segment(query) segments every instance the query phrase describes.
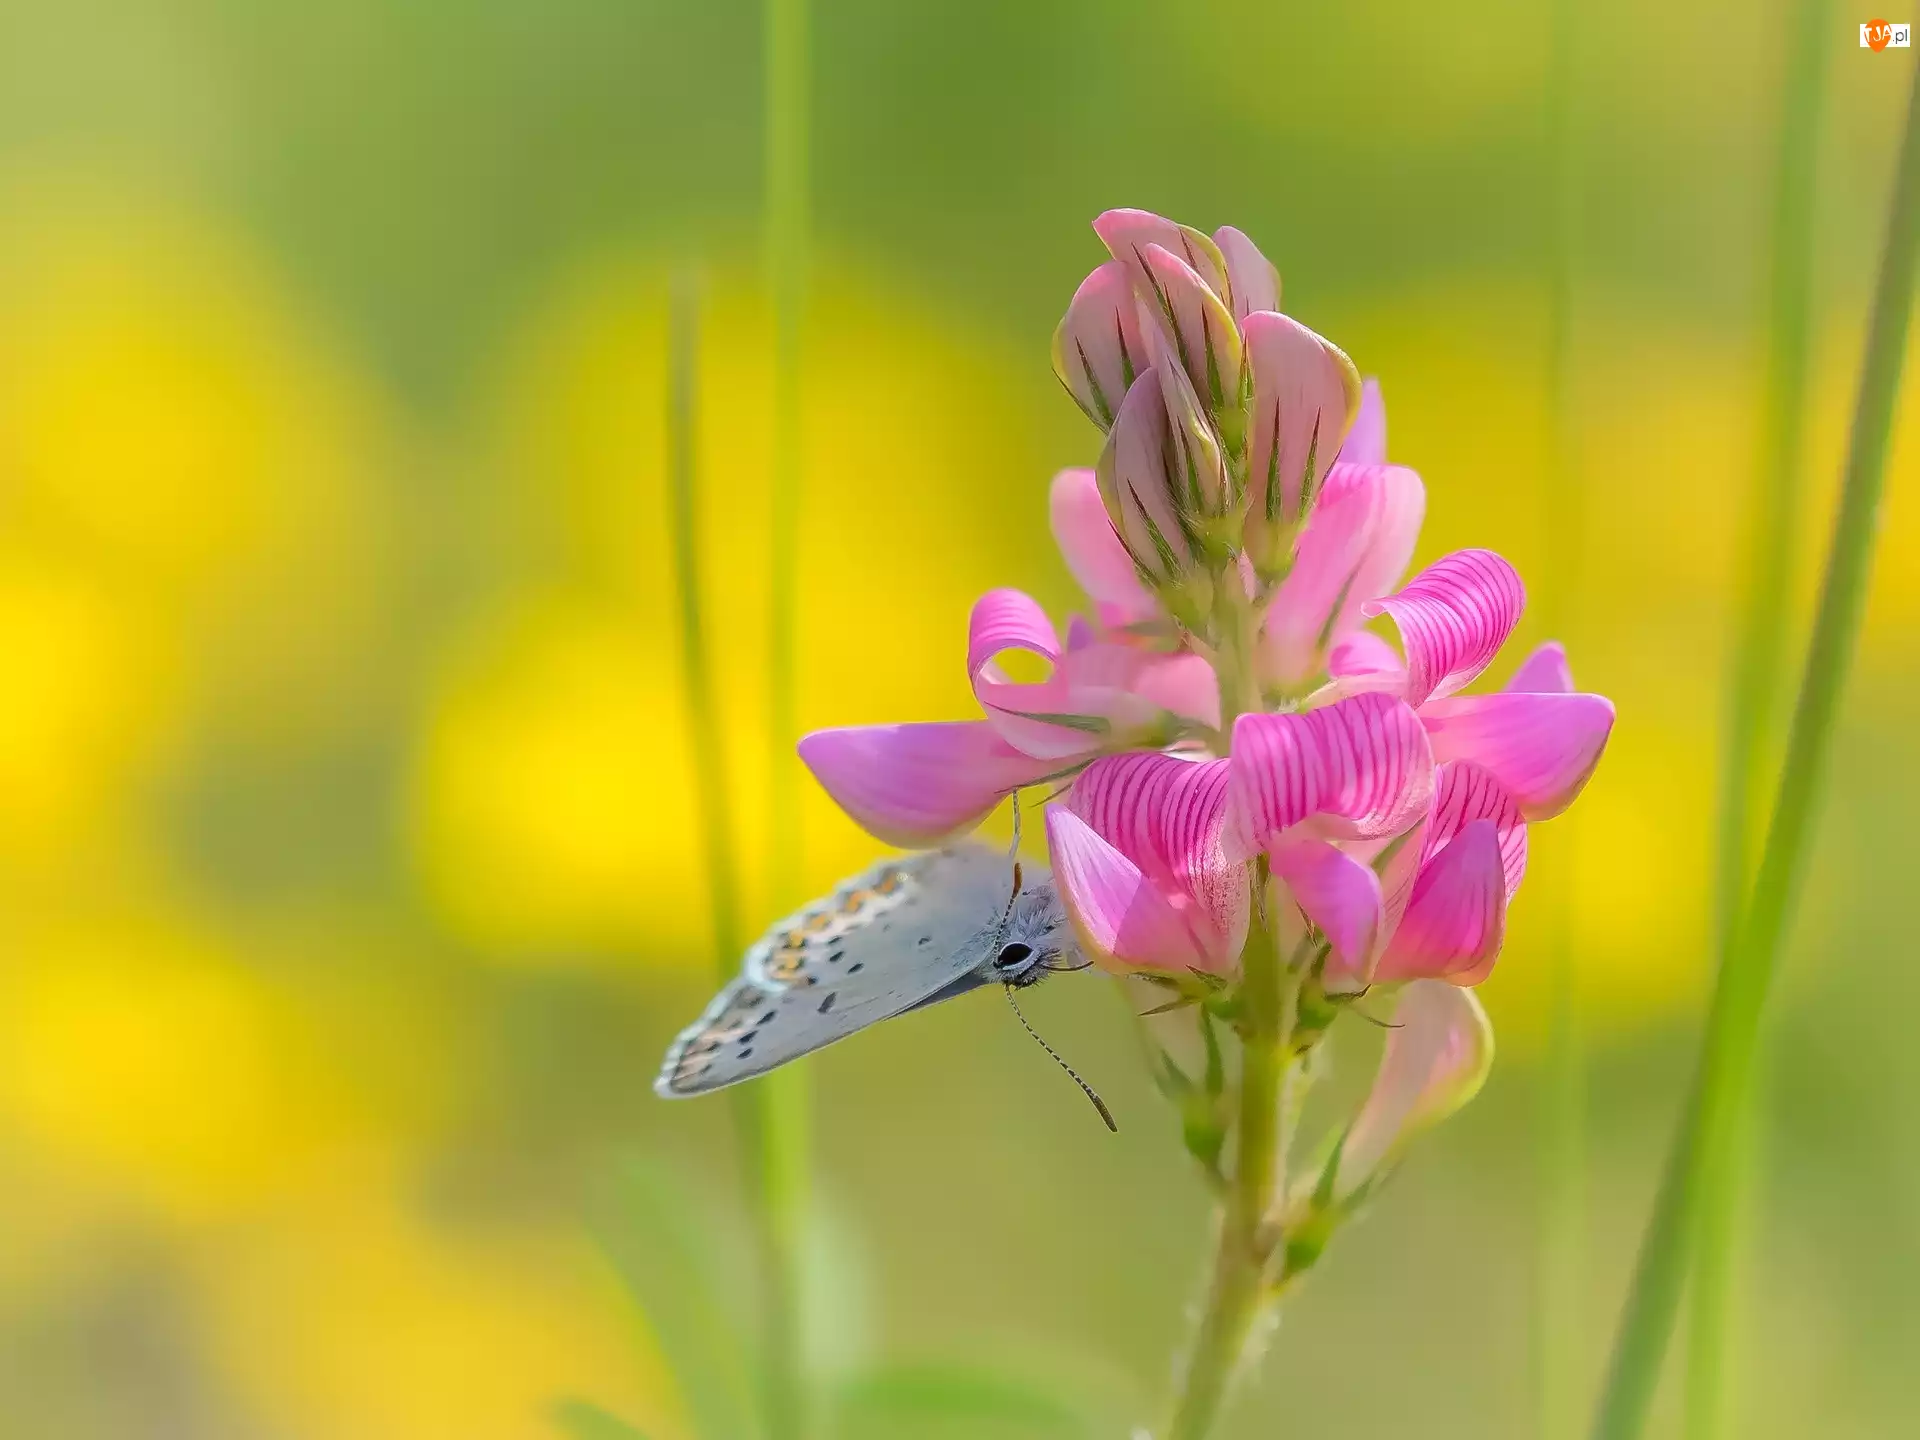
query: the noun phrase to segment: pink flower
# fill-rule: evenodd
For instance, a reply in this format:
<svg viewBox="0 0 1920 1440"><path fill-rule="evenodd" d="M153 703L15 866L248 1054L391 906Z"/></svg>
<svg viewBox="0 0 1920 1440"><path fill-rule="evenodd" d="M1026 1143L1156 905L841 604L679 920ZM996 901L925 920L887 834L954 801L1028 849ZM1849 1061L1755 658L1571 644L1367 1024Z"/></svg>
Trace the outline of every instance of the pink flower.
<svg viewBox="0 0 1920 1440"><path fill-rule="evenodd" d="M802 740L801 757L854 819L891 843L927 846L973 827L1012 789L1078 776L1046 826L1063 895L1089 955L1117 970L1232 972L1246 937L1252 857L1265 856L1284 943L1323 945L1330 988L1438 979L1471 986L1494 965L1526 860L1526 826L1565 810L1598 763L1614 717L1605 698L1575 692L1559 646L1542 647L1497 694L1466 695L1517 626L1525 592L1511 565L1489 550L1459 550L1401 583L1424 517L1425 491L1414 471L1387 463L1385 406L1337 349L1278 312L1279 277L1244 234L1225 228L1211 237L1145 212L1117 210L1094 222L1112 256L1080 286L1055 337L1054 364L1070 394L1109 435L1098 469L1062 471L1050 492L1050 522L1068 567L1093 601L1094 624L1075 620L1065 641L1033 599L1010 588L983 595L970 620L966 669L984 720L821 731ZM1259 632L1230 733L1220 733L1220 666L1235 664L1229 628L1240 615ZM1016 682L1005 665L1019 651L1045 663L1044 679ZM1365 626L1383 616L1399 630L1400 648Z"/></svg>
<svg viewBox="0 0 1920 1440"><path fill-rule="evenodd" d="M1304 714L1239 717L1229 760L1195 761L1162 754L1137 754L1095 761L1077 778L1065 804L1048 812L1050 853L1063 898L1088 956L1112 969L1179 973L1193 969L1229 974L1237 965L1249 914L1247 858L1265 849L1289 884L1337 890L1367 868L1320 837L1369 840L1412 826L1427 809L1433 773L1426 738L1410 707L1388 695L1362 695Z"/></svg>
<svg viewBox="0 0 1920 1440"><path fill-rule="evenodd" d="M1612 728L1614 707L1601 696L1575 693L1561 647L1549 643L1529 657L1503 692L1471 696L1457 694L1481 674L1516 626L1525 599L1518 577L1503 559L1487 551L1464 551L1439 559L1394 595L1362 604L1360 613L1389 615L1400 625L1405 662L1381 640L1362 651L1356 632L1345 640L1347 655L1363 654L1366 663L1326 689L1329 696L1356 682L1364 693L1394 695L1414 708L1436 764L1431 809L1397 846L1367 858L1378 889L1324 854L1310 856L1313 874L1343 881L1323 894L1312 883L1296 888L1295 900L1328 937L1353 937L1334 946L1328 974L1345 981L1376 984L1428 977L1475 985L1490 971L1504 940L1506 909L1526 869L1526 824L1563 812L1594 771Z"/></svg>

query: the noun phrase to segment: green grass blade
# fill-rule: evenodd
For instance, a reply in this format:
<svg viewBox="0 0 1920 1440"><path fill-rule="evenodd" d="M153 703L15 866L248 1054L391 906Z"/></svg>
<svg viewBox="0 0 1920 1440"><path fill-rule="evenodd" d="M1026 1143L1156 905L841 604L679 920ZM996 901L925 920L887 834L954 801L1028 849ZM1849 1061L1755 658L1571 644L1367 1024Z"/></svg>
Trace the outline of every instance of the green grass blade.
<svg viewBox="0 0 1920 1440"><path fill-rule="evenodd" d="M1830 0L1799 0L1797 22L1784 37L1787 66L1774 187L1768 310L1769 333L1758 462L1750 510L1742 603L1736 622L1721 768L1715 902L1720 965L1727 965L1764 815L1755 814L1760 760L1773 739L1783 698L1787 623L1810 348L1816 172L1831 15ZM1739 1246L1741 1177L1748 1160L1745 1141L1751 1117L1742 1115L1722 1148L1709 1157L1702 1178L1699 1227L1693 1267L1686 1399L1688 1440L1716 1440L1724 1431L1731 1298Z"/></svg>
<svg viewBox="0 0 1920 1440"><path fill-rule="evenodd" d="M1579 819L1567 815L1547 839L1552 865L1541 867L1548 892L1540 897L1550 972L1546 1054L1541 1087L1534 1347L1537 1423L1541 1440L1562 1440L1577 1433L1581 1420L1579 1365L1585 1278L1585 1051L1577 997L1576 932L1571 913ZM1541 602L1548 635L1564 642L1575 640L1575 613L1585 574L1585 490L1579 464L1574 332L1581 168L1578 49L1579 8L1574 0L1555 0L1549 80L1548 139L1550 217L1547 452L1544 480L1545 560Z"/></svg>
<svg viewBox="0 0 1920 1440"><path fill-rule="evenodd" d="M1596 1440L1633 1440L1642 1433L1682 1290L1699 1217L1703 1173L1723 1151L1746 1106L1766 998L1805 866L1824 785L1832 728L1856 643L1881 505L1893 414L1903 368L1920 234L1920 86L1911 83L1908 108L1831 548L1765 847L1748 907L1716 981L1699 1076L1641 1253L1593 1433Z"/></svg>
<svg viewBox="0 0 1920 1440"><path fill-rule="evenodd" d="M596 1235L657 1341L699 1435L717 1440L759 1435L753 1411L751 1373L743 1325L746 1309L744 1247L712 1206L701 1201L666 1167L639 1159L621 1166L594 1212Z"/></svg>
<svg viewBox="0 0 1920 1440"><path fill-rule="evenodd" d="M809 8L805 0L766 0L764 15L764 245L774 327L767 742L769 767L765 872L770 906L779 913L797 901L802 851L799 776L793 748L797 735L797 642L799 539L803 479L802 338L807 289L810 185ZM771 1440L795 1440L809 1430L800 1341L803 1264L810 1196L811 1106L808 1071L801 1063L787 1066L751 1088L761 1107L750 1170L756 1183L764 1282L762 1351L765 1369L765 1412Z"/></svg>

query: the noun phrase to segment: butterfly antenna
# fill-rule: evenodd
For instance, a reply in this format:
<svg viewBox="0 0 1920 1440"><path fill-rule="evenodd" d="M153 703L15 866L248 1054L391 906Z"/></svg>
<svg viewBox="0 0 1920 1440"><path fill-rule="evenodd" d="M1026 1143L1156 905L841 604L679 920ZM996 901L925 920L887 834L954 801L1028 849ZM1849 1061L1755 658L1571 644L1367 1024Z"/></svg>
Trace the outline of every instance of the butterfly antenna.
<svg viewBox="0 0 1920 1440"><path fill-rule="evenodd" d="M1009 1003L1020 1023L1029 1035L1082 1090L1093 1105L1110 1131L1117 1133L1117 1122L1101 1097L1034 1029L1017 1003L1012 985L1002 985Z"/></svg>

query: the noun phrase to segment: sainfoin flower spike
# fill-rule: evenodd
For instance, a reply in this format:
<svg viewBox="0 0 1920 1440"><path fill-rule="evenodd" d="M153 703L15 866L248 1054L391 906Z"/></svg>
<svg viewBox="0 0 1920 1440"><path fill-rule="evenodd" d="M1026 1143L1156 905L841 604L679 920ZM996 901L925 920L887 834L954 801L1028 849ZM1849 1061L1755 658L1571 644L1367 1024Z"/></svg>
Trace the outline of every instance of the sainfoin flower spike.
<svg viewBox="0 0 1920 1440"><path fill-rule="evenodd" d="M1093 226L1108 252L1074 293L1053 341L1054 370L1102 436L1095 465L1058 474L1045 501L1051 532L1089 604L1062 628L1023 590L986 593L969 617L964 660L977 717L820 730L800 742L802 760L851 817L886 843L929 847L970 831L1014 790L1046 786L1045 838L1057 890L1082 955L1147 994L1156 1081L1179 1101L1185 1146L1226 1200L1211 1291L1163 1440L1204 1435L1258 1319L1402 1160L1410 1142L1473 1096L1492 1058L1491 1031L1472 989L1497 964L1526 865L1528 827L1564 812L1595 772L1614 724L1609 701L1577 690L1562 647L1542 644L1496 690L1478 688L1523 617L1525 586L1505 558L1482 548L1444 554L1408 577L1427 504L1420 476L1388 458L1385 403L1339 348L1281 309L1280 275L1247 235L1228 226L1209 234L1141 210L1109 210ZM1371 1020L1393 1015L1374 1089L1313 1160L1280 1148L1279 1116L1323 1070L1320 1040L1362 1002ZM1213 1058L1188 1075L1173 1053L1184 1046ZM1238 1065L1222 1063L1221 1035L1240 1048Z"/></svg>

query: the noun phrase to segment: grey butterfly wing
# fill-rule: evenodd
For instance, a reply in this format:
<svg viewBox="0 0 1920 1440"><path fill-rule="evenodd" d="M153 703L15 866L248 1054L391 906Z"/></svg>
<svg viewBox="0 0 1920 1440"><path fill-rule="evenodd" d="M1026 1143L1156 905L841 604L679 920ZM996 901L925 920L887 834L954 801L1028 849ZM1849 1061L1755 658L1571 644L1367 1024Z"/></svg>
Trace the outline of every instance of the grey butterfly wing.
<svg viewBox="0 0 1920 1440"><path fill-rule="evenodd" d="M654 1089L665 1098L705 1093L755 1076L924 1002L989 962L1011 891L1012 871L1004 852L969 844L881 863L837 888L834 893L774 926L746 954L742 975L723 989L695 1024L680 1034L669 1050Z"/></svg>

